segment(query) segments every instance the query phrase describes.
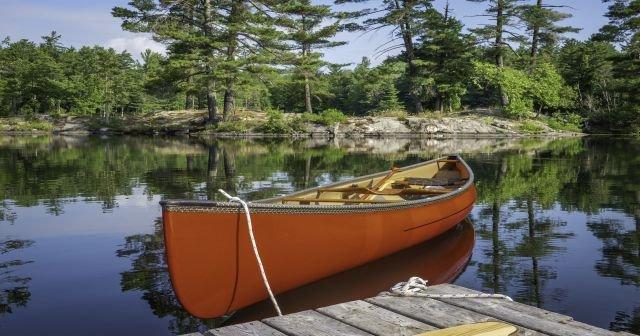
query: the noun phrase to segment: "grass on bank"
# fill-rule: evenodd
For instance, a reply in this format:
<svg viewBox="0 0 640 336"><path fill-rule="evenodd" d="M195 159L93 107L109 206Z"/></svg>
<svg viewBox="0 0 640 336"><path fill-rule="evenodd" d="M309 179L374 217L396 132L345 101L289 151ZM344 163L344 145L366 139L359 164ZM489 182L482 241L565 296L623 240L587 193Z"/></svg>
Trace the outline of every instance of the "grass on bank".
<svg viewBox="0 0 640 336"><path fill-rule="evenodd" d="M53 124L47 121L40 120L34 119L26 119L18 117L12 118L3 118L0 126L0 130L8 132L48 132L53 130Z"/></svg>

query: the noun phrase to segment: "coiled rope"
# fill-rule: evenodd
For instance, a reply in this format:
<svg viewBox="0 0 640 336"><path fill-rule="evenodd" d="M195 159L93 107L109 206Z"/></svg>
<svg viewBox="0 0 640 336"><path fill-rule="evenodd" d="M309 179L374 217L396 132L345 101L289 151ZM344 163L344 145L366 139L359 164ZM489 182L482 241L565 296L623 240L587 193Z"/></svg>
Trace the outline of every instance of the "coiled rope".
<svg viewBox="0 0 640 336"><path fill-rule="evenodd" d="M248 205L246 202L238 197L235 197L230 195L222 189L217 190L223 195L231 202L239 203L243 207L246 218L249 235L253 250L255 256L259 267L263 282L268 292L270 298L277 312L278 316L282 316L282 312L272 291L261 259L254 235L253 230L252 222Z"/></svg>
<svg viewBox="0 0 640 336"><path fill-rule="evenodd" d="M504 299L509 301L513 301L510 297L502 294L488 294L484 293L462 294L429 294L424 292L428 289L427 281L419 277L412 277L406 282L401 282L393 286L388 293L388 294L396 296L432 298L437 299L450 299L473 298L489 298Z"/></svg>

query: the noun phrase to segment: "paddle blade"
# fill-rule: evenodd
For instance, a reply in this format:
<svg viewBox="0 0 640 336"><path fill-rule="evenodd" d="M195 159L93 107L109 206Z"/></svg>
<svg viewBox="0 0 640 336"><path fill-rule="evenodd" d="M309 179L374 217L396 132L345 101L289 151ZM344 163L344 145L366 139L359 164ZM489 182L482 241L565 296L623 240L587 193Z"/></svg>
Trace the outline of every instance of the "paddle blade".
<svg viewBox="0 0 640 336"><path fill-rule="evenodd" d="M439 330L432 331L420 334L415 336L508 336L515 335L517 328L508 324L497 322L486 322L482 323L479 323L463 325Z"/></svg>

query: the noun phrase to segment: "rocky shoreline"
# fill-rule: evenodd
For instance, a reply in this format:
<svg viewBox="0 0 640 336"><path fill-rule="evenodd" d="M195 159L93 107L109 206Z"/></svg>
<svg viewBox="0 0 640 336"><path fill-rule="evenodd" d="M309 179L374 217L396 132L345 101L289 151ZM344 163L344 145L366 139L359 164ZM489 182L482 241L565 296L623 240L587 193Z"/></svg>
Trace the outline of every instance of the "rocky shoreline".
<svg viewBox="0 0 640 336"><path fill-rule="evenodd" d="M30 124L26 121L5 118L0 120L0 133L9 134L40 134L44 133L65 134L184 134L200 136L235 137L313 137L346 138L383 138L387 137L402 138L463 137L498 137L544 135L563 136L580 135L581 133L551 129L548 124L537 120L527 120L521 121L508 119L486 113L469 113L450 116L417 117L413 116L401 117L368 116L364 117L349 117L346 121L329 125L311 122L303 122L295 131L282 134L263 133L256 131L258 125L266 119L264 113L244 113L238 116L232 122L243 126L241 131L221 131L206 125L206 113L202 111L164 111L145 115L120 118L113 118L108 122L90 117L71 117L53 118L45 117L38 119L38 128L29 129ZM296 118L296 115L285 115L286 120Z"/></svg>

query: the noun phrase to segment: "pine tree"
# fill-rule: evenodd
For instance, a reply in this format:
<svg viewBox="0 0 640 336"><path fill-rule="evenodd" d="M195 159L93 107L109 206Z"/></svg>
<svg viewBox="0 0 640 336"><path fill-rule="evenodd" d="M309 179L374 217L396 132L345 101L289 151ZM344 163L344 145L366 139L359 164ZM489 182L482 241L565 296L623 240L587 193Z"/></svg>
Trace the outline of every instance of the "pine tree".
<svg viewBox="0 0 640 336"><path fill-rule="evenodd" d="M336 15L328 5L312 5L310 0L300 0L286 3L279 9L285 14L281 21L287 32L286 38L289 43L288 49L298 53L291 56L289 61L295 68L297 74L303 79L305 108L307 113L313 113L311 85L319 70L326 62L322 61L322 54L314 50L336 47L347 43L329 40L341 29L340 22L336 20Z"/></svg>
<svg viewBox="0 0 640 336"><path fill-rule="evenodd" d="M556 23L573 16L568 13L564 13L554 9L561 6L549 5L543 4L543 0L537 0L535 5L528 4L520 6L521 14L521 18L525 25L527 33L530 37L530 54L529 63L531 72L535 68L539 51L555 47L562 38L564 34L572 32L579 32L580 29L569 26L560 26Z"/></svg>
<svg viewBox="0 0 640 336"><path fill-rule="evenodd" d="M435 110L442 112L446 108L450 111L460 106L461 98L466 92L467 81L473 67L472 62L473 39L468 35L462 34L463 24L451 16L448 2L443 15L434 9L425 19L425 23L430 29L422 29L424 33L420 36L416 55L423 65L424 71L423 76L428 76L433 79L430 91L435 96Z"/></svg>
<svg viewBox="0 0 640 336"><path fill-rule="evenodd" d="M466 0L473 2L488 2L489 6L483 15L488 17L496 23L486 24L479 28L471 29L480 39L483 42L489 42L491 45L496 66L500 68L504 67L505 49L509 46L508 41L513 40L520 41L523 37L518 33L516 25L519 12L519 4L522 0ZM508 106L508 98L503 89L499 86L501 107Z"/></svg>
<svg viewBox="0 0 640 336"><path fill-rule="evenodd" d="M219 20L210 0L159 1L151 0L134 0L129 3L129 7L113 7L112 16L122 19L122 29L134 32L145 32L152 33L154 38L168 45L169 65L172 74L182 77L175 80L193 81L193 76L203 76L207 86L207 106L210 122L216 122L218 113L216 94L216 81L220 80L221 74L216 71L222 57L222 34L215 29Z"/></svg>
<svg viewBox="0 0 640 336"><path fill-rule="evenodd" d="M614 66L614 73L617 80L617 89L621 93L624 104L623 112L628 114L621 117L624 119L631 119L639 130L640 128L640 1L636 0L604 0L610 4L606 15L609 19L609 24L605 25L595 37L597 39L619 44L622 49L622 53L613 58Z"/></svg>
<svg viewBox="0 0 640 336"><path fill-rule="evenodd" d="M207 79L207 97L210 121L217 119L217 101L215 93L219 82L224 85L223 118L227 119L234 109L237 83L239 74L243 72L259 73L269 69L265 65L273 62L282 48L281 37L282 33L278 26L278 7L287 2L268 0L191 0L176 1L134 0L129 3L130 8L115 7L111 13L115 16L123 19L123 28L135 32L150 32L157 39L169 45L170 57L177 60L179 65L192 69L190 75L204 75Z"/></svg>
<svg viewBox="0 0 640 336"><path fill-rule="evenodd" d="M392 39L381 46L379 53L384 53L393 50L403 48L403 57L406 64L407 77L409 81L409 94L412 105L412 111L418 113L423 112L422 98L423 82L419 73L419 66L416 61L415 52L415 39L420 33L419 29L427 27L422 22L423 18L429 11L432 7L432 0L383 0L381 8L373 8L350 13L350 17L361 18L366 18L361 24L352 25L352 29L359 29L368 32L373 31L377 31L384 28L392 28ZM369 0L335 0L336 4L360 2L365 2ZM398 40L402 40L401 44L392 44Z"/></svg>

